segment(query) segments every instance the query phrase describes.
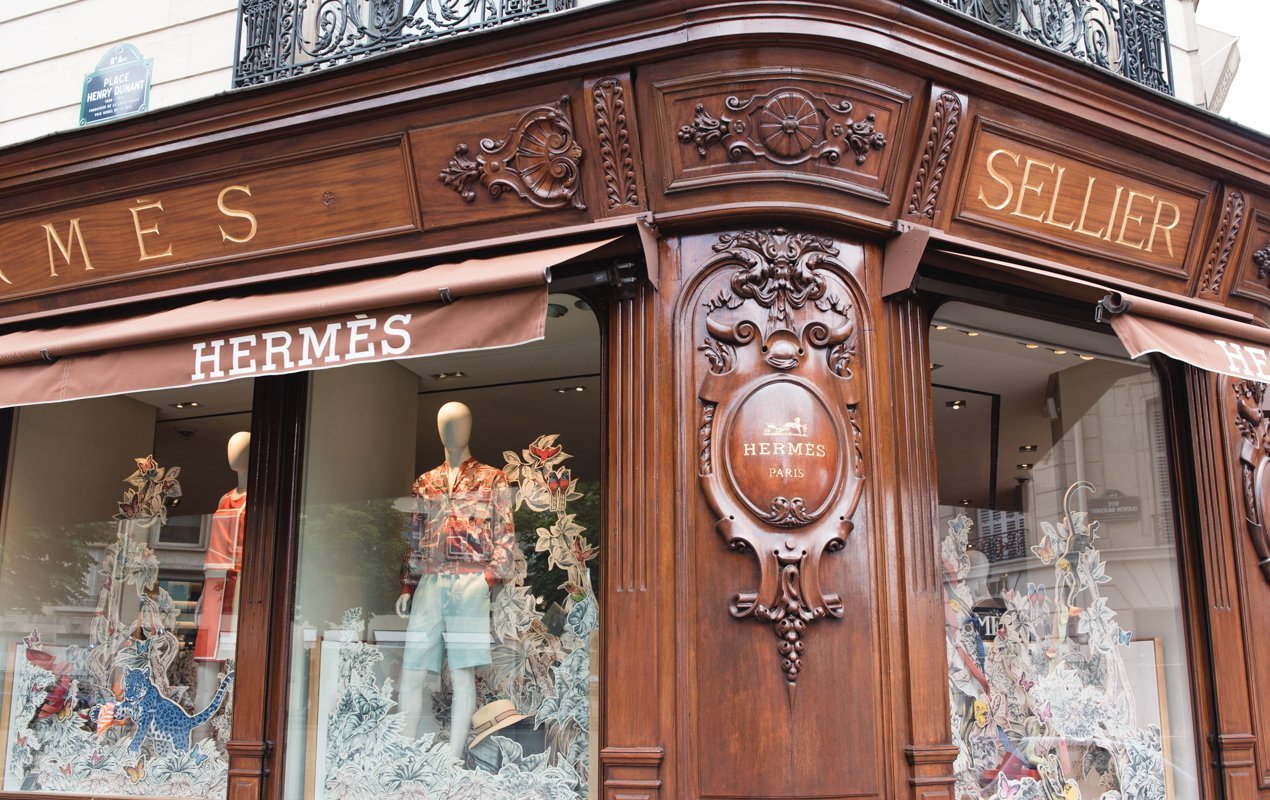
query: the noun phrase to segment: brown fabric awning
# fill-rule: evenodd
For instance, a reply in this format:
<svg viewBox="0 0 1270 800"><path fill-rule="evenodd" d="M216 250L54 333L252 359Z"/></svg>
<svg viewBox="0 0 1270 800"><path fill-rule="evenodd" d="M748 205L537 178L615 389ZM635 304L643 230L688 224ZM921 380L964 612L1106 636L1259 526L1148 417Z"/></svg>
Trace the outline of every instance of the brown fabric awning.
<svg viewBox="0 0 1270 800"><path fill-rule="evenodd" d="M1242 379L1270 382L1270 328L1160 301L1113 292L1100 301L1100 317L1109 317L1111 325L1132 357L1157 352L1206 370Z"/></svg>
<svg viewBox="0 0 1270 800"><path fill-rule="evenodd" d="M505 347L540 339L544 334L550 267L581 257L615 240L608 240L433 266L402 274L300 290L218 299L122 320L62 328L15 332L0 337L0 407L41 403L192 385L460 351Z"/></svg>

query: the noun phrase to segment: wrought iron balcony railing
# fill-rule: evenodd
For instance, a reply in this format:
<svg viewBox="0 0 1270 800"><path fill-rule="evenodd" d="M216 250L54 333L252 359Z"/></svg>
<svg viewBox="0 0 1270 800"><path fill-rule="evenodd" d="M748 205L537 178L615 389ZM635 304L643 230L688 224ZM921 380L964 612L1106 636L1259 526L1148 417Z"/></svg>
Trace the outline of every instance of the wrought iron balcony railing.
<svg viewBox="0 0 1270 800"><path fill-rule="evenodd" d="M1168 94L1173 95L1170 49L1163 0L932 0L992 25L1076 58L1117 73L1138 83Z"/></svg>
<svg viewBox="0 0 1270 800"><path fill-rule="evenodd" d="M492 27L572 7L577 0L240 0L233 85L242 87L321 70L394 49Z"/></svg>

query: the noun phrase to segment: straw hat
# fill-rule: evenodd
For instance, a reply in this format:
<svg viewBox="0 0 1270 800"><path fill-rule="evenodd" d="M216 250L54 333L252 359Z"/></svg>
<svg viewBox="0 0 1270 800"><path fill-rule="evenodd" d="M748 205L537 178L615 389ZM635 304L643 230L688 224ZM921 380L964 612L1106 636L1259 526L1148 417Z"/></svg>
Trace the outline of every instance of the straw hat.
<svg viewBox="0 0 1270 800"><path fill-rule="evenodd" d="M469 748L475 747L482 740L497 731L515 724L521 720L526 719L528 715L519 713L512 701L505 699L501 699L492 702L476 710L473 716L472 722L471 737L468 744Z"/></svg>

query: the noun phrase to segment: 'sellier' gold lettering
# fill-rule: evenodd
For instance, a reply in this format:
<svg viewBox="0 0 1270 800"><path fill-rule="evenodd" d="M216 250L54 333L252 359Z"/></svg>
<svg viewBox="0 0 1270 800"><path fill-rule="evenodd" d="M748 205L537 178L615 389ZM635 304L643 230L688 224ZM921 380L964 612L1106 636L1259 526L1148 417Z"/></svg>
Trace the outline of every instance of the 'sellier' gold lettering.
<svg viewBox="0 0 1270 800"><path fill-rule="evenodd" d="M1096 179L1093 175L1089 176L1081 211L1080 217L1074 232L1100 239L1103 234L1103 229L1093 230L1088 229L1085 225L1088 213L1091 198L1096 183Z"/></svg>
<svg viewBox="0 0 1270 800"><path fill-rule="evenodd" d="M1119 208L1122 195L1124 190L1124 186L1117 184L1116 191L1111 212L1108 218L1106 233L1102 238L1107 241L1111 241L1112 233Z"/></svg>
<svg viewBox="0 0 1270 800"><path fill-rule="evenodd" d="M982 186L979 190L978 199L991 210L1000 211L1006 208L1014 197L1014 188L1012 183L1004 178L997 170L994 163L998 157L1003 155L1011 159L1017 167L1021 154L1003 149L997 149L990 153L986 161L986 168L989 175L1005 189L1007 193L1004 199L998 204L989 203Z"/></svg>
<svg viewBox="0 0 1270 800"><path fill-rule="evenodd" d="M46 223L41 226L45 229L49 258L50 276L55 278L59 276L56 270L54 251L55 246L65 260L68 267L71 263L73 251L77 243L85 265L85 271L94 270L83 237L80 225L80 218L70 219L68 235L68 242L64 243L52 223Z"/></svg>
<svg viewBox="0 0 1270 800"><path fill-rule="evenodd" d="M1175 256L1170 232L1179 224L1181 217L1179 207L1175 204L1161 199L1157 205L1150 235L1145 248L1146 252L1152 252L1158 232L1163 231L1165 243L1170 257ZM1165 207L1172 209L1172 221L1167 225L1161 225L1161 216Z"/></svg>
<svg viewBox="0 0 1270 800"><path fill-rule="evenodd" d="M226 195L231 192L241 192L249 197L253 196L249 185L231 185L222 189L218 195L217 202L217 207L220 212L228 217L244 219L248 221L250 226L249 231L246 236L238 237L227 232L223 226L218 226L224 242L243 243L251 241L257 233L258 225L256 216L250 211L243 209L229 207L225 201Z"/></svg>
<svg viewBox="0 0 1270 800"><path fill-rule="evenodd" d="M140 217L140 212L155 209L163 212L163 203L157 200L147 203L143 200L138 200L138 205L129 209L133 218L139 252L139 262L170 256L174 253L170 244L165 251L157 253L148 253L144 241L144 235L159 235L158 223L157 219L152 227L142 229L142 223Z"/></svg>
<svg viewBox="0 0 1270 800"><path fill-rule="evenodd" d="M1143 221L1142 214L1135 215L1131 213L1135 199L1141 198L1150 201L1154 204L1155 199L1154 195L1146 195L1130 189L1121 222L1120 230L1115 242L1136 249L1143 249L1144 241L1140 239L1135 242L1125 240L1126 227L1131 220L1141 225Z"/></svg>
<svg viewBox="0 0 1270 800"><path fill-rule="evenodd" d="M1064 176L1067 169L1066 167L1059 167L1057 171L1054 189L1051 195L1051 200L1048 211L1045 216L1043 223L1056 227L1072 230L1075 224L1075 219L1065 223L1056 220L1055 214L1057 205L1060 195Z"/></svg>
<svg viewBox="0 0 1270 800"><path fill-rule="evenodd" d="M1023 205L1030 191L1040 198L1045 185L1044 181L1034 184L1029 182L1033 167L1041 167L1049 170L1052 175L1057 165L1053 163L1038 161L1029 157L1026 160L1019 188L1017 204L1011 215L1039 222L1043 221L1045 214L1042 212L1034 215L1023 212Z"/></svg>

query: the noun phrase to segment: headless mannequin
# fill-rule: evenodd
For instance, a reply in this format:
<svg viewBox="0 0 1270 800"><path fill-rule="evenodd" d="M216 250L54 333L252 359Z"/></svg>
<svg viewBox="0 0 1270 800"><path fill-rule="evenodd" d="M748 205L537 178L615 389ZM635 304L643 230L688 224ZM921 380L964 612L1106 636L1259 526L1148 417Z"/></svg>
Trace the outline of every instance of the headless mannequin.
<svg viewBox="0 0 1270 800"><path fill-rule="evenodd" d="M465 404L450 401L438 411L438 432L445 450L446 471L449 488L453 490L463 464L471 458L469 446L472 426L471 411ZM404 735L412 738L417 735L436 732L440 727L431 713L431 694L425 685L425 670L402 670L398 695L405 721ZM476 709L475 674L474 668L450 669L453 694L451 713L450 748L454 759L462 759L466 750L473 715ZM402 592L396 603L396 612L399 617L409 617L412 594ZM420 729L420 720L425 720L424 728Z"/></svg>

